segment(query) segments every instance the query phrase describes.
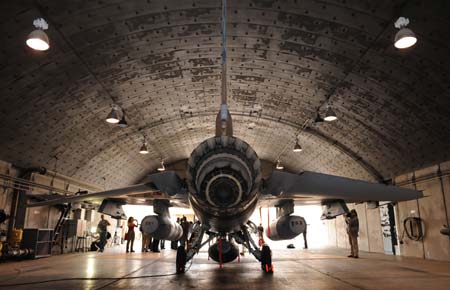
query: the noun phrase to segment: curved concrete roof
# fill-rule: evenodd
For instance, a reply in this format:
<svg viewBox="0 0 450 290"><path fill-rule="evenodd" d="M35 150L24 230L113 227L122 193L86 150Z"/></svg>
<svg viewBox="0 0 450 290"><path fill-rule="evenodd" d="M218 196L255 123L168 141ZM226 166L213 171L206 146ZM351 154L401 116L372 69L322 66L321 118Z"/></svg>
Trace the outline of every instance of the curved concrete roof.
<svg viewBox="0 0 450 290"><path fill-rule="evenodd" d="M1 3L0 100L0 158L20 166L40 165L54 169L56 155L58 172L108 187L114 187L134 183L156 168L162 156L168 164L187 158L198 143L214 134L214 122L220 100L220 1L205 0L201 1L11 1ZM450 86L449 81L450 9L448 1L306 1L243 1L229 1L228 62L229 103L234 122L235 135L249 142L261 158L273 162L281 155L282 161L290 171L310 170L369 180L383 179L428 164L449 159L450 133ZM27 34L33 30L32 21L43 16L50 24L51 49L46 52L33 52L24 44ZM419 37L416 47L402 51L393 48L394 22L399 16L407 16L411 22L409 26ZM306 120L314 118L317 108L323 116L328 98L339 118L337 122L312 125L298 137L305 151L297 154L290 152L297 134ZM114 101L125 110L129 125L125 130L104 121ZM150 154L143 156L138 153L143 133L148 137Z"/></svg>

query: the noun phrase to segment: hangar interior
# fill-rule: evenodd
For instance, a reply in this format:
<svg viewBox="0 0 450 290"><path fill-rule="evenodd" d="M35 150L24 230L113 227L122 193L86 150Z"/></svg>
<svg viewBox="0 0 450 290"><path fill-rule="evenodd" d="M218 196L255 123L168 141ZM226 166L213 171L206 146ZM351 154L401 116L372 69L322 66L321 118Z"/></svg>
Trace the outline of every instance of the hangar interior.
<svg viewBox="0 0 450 290"><path fill-rule="evenodd" d="M0 287L44 288L53 285L70 289L136 288L150 285L156 289L195 287L202 289L256 289L264 286L273 289L450 289L450 27L450 2L443 0L370 1L366 0L267 0L217 1L213 0L167 1L152 0L76 1L23 0L1 2L0 102ZM359 260L346 258L350 244L344 215L322 221L323 231L319 235L327 247L302 249L302 238L295 238L295 249L272 250L272 259L277 271L269 278L260 273L258 261L238 256L240 261L219 267L211 261L205 248L193 260L184 276L165 276L174 271L176 253L167 248L159 253L125 255L123 240L127 225L126 220L105 215L113 235L104 253L86 252L103 210L95 203L75 203L27 207L29 203L107 191L149 181L149 175L164 171L175 172L182 180L189 179L190 157L204 140L215 135L218 112L223 104L224 86L227 103L233 122L233 135L248 143L260 159L263 184L276 171L293 173L314 172L421 191L425 197L399 201L346 203L349 210L355 209L359 219ZM254 211L265 228L277 217L278 212L272 207ZM399 48L394 45L401 31L418 40L410 48ZM32 49L27 43L32 32L49 47L43 50ZM41 279L76 279L37 284L27 284ZM112 113L117 120L116 125L105 121ZM193 212L182 212L176 216L186 215L194 221ZM398 24L402 16L408 23ZM338 119L326 121L330 114Z"/></svg>

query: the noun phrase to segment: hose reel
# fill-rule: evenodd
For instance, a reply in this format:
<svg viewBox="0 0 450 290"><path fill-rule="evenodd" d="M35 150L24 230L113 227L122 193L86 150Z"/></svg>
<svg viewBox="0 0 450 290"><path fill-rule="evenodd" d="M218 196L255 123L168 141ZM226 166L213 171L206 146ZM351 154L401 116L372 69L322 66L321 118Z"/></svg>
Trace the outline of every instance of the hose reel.
<svg viewBox="0 0 450 290"><path fill-rule="evenodd" d="M403 244L403 238L406 232L406 236L411 240L416 241L422 241L424 237L425 231L425 226L422 219L419 217L409 217L404 219L403 224L403 232L402 237L399 244Z"/></svg>

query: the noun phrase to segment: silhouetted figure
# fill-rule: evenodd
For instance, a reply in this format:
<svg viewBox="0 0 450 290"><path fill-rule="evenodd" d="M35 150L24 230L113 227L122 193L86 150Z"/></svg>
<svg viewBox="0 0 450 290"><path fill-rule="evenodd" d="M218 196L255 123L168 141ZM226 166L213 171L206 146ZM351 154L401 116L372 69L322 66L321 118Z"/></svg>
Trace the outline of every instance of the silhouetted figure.
<svg viewBox="0 0 450 290"><path fill-rule="evenodd" d="M187 241L190 227L190 225L185 216L183 216L181 220L181 226L183 230L182 238L181 239L180 246L186 248Z"/></svg>
<svg viewBox="0 0 450 290"><path fill-rule="evenodd" d="M97 226L97 231L99 234L99 244L98 242L99 251L102 252L104 251L104 248L107 242L107 226L111 225L110 224L109 221L104 219L104 215L102 213L101 218Z"/></svg>
<svg viewBox="0 0 450 290"><path fill-rule="evenodd" d="M305 225L305 229L303 233L304 245L304 249L308 249L307 236L307 225L305 220L303 218Z"/></svg>
<svg viewBox="0 0 450 290"><path fill-rule="evenodd" d="M351 253L348 257L358 258L358 250L358 242L359 222L356 210L352 209L350 212L345 215L346 229L348 234L351 251Z"/></svg>
<svg viewBox="0 0 450 290"><path fill-rule="evenodd" d="M160 252L159 247L160 240L154 238L152 242L152 245L151 250L154 252Z"/></svg>

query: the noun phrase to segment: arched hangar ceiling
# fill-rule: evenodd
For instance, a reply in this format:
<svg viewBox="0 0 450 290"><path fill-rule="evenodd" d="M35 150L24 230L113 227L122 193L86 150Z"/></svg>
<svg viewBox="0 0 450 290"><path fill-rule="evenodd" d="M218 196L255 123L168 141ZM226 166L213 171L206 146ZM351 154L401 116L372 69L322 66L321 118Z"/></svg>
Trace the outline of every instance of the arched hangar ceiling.
<svg viewBox="0 0 450 290"><path fill-rule="evenodd" d="M371 180L384 179L426 164L449 159L450 133L450 88L449 79L450 9L448 1L374 1L370 0L314 1L309 0L269 1L229 1L228 14L228 63L229 103L234 122L235 135L250 143L261 158L274 162L282 152L281 159L290 171L311 170ZM1 2L0 127L0 158L21 166L42 165L53 169L57 155L59 172L108 187L126 185L137 181L156 168L161 157L169 163L187 158L198 143L213 135L214 119L219 107L220 89L220 1L49 1L10 1ZM44 17L49 23L50 50L46 52L31 51L24 43L36 17ZM418 36L418 44L401 52L393 47L394 23L399 16L407 16L411 22L409 26ZM337 122L312 125L298 136L305 150L297 155L291 152L299 128L319 110L323 115L328 97L339 118ZM129 125L125 130L104 122L113 101L125 109ZM143 156L138 153L143 133L148 137L150 154Z"/></svg>

